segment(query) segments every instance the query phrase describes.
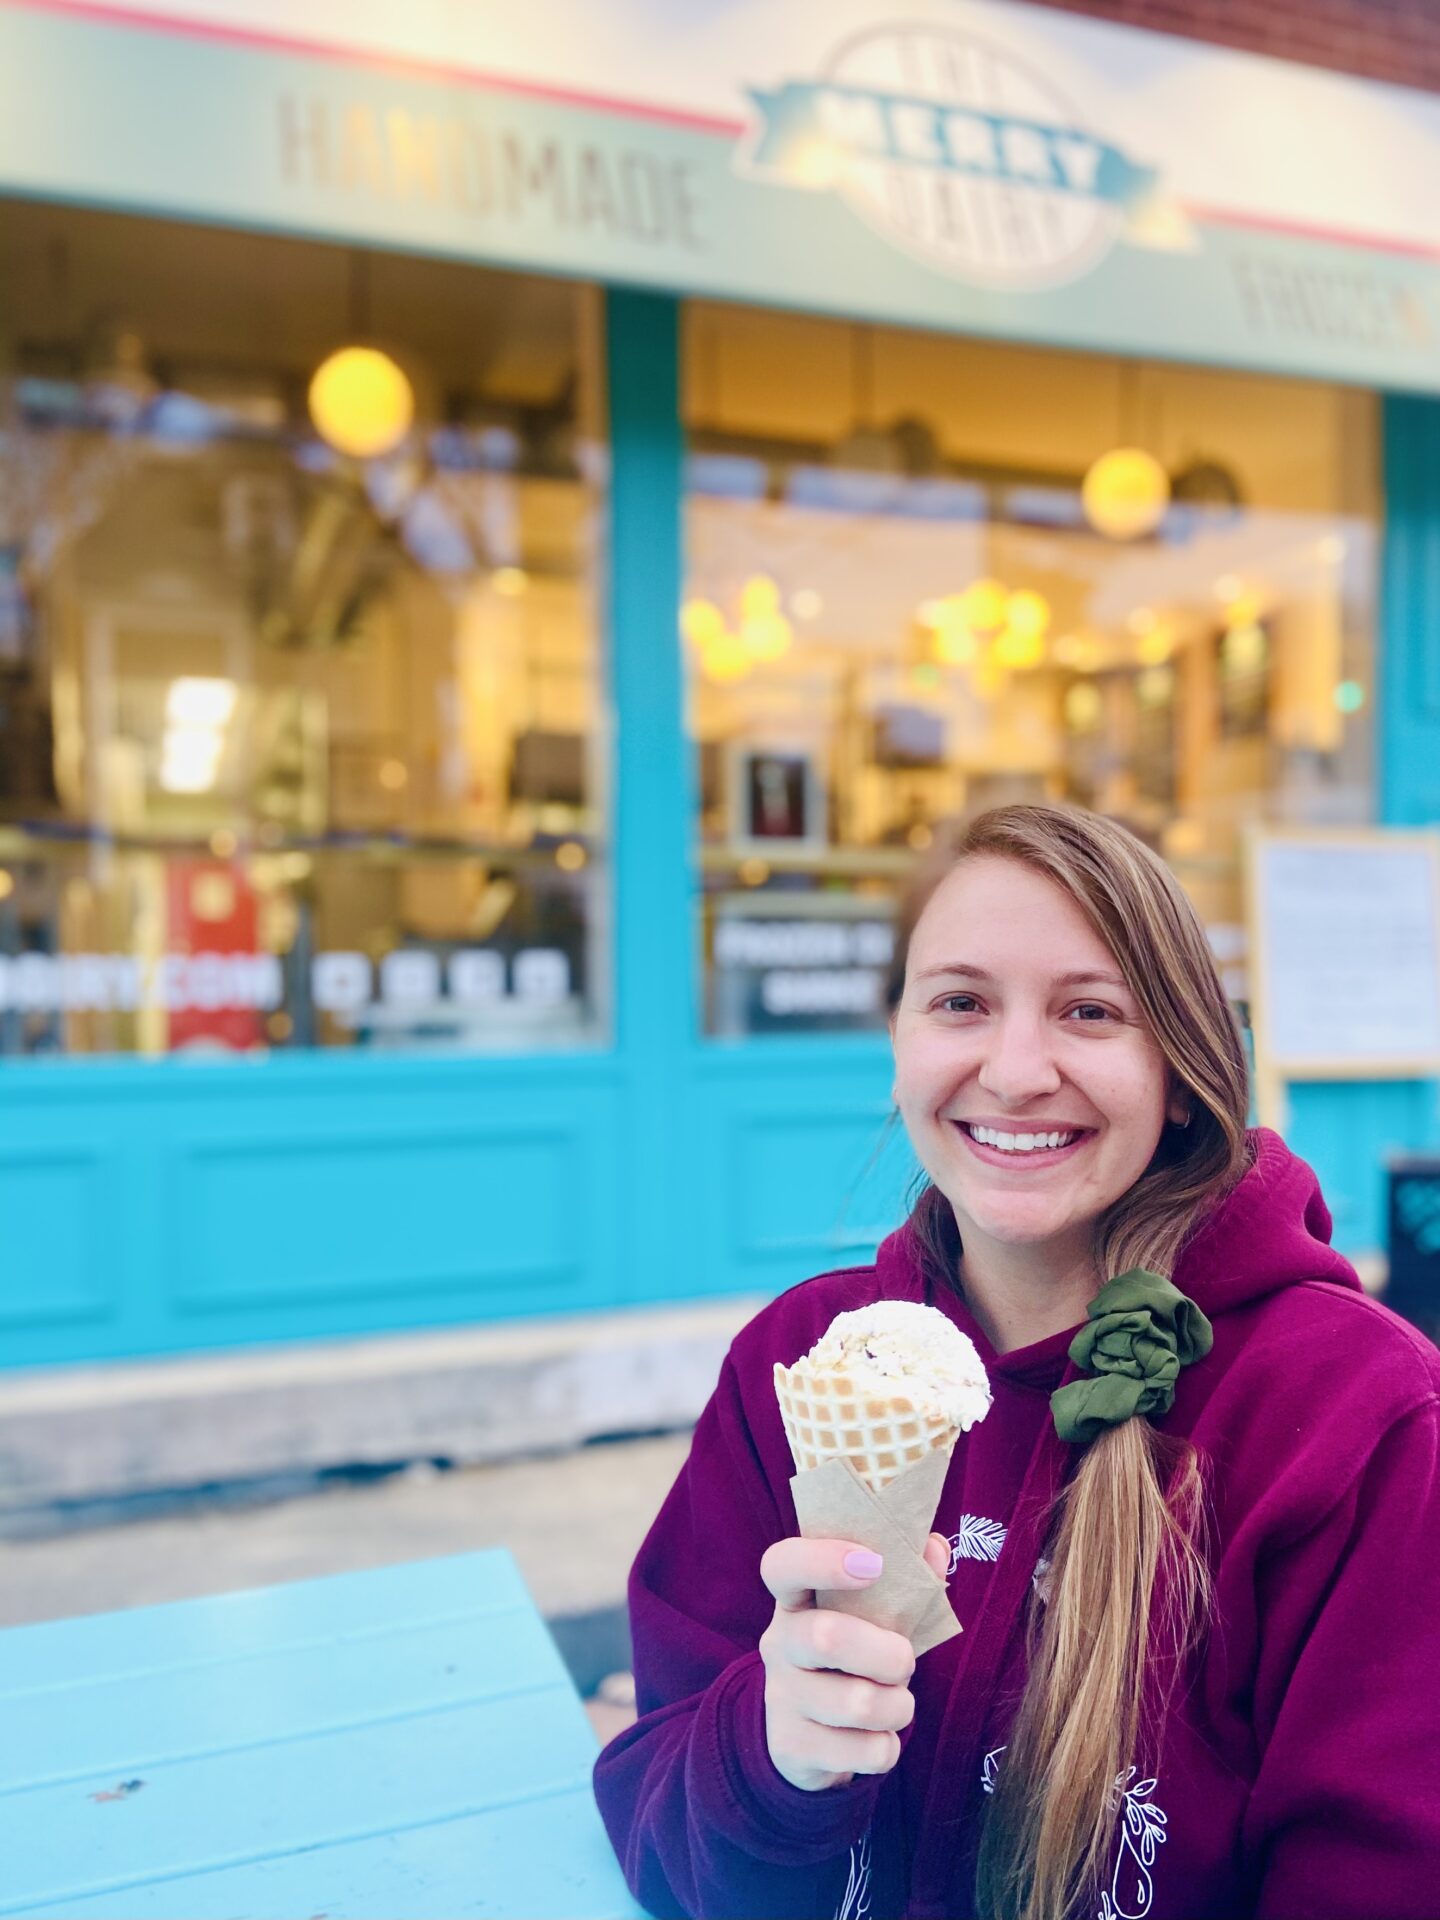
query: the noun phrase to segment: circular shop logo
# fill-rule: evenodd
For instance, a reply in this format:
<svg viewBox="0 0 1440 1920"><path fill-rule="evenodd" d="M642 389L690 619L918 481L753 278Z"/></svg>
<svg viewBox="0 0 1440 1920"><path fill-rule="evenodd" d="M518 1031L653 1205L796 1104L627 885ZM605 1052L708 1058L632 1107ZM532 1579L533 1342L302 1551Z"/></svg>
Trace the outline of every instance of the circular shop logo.
<svg viewBox="0 0 1440 1920"><path fill-rule="evenodd" d="M819 84L834 90L825 111L846 152L833 184L861 217L892 243L954 276L995 288L1034 288L1075 279L1099 262L1120 233L1124 208L1104 190L1100 170L1111 150L1084 132L1078 117L1055 89L1011 55L969 35L923 27L891 27L853 37L833 55ZM862 131L878 106L885 119L883 151ZM847 119L858 137L843 140Z"/></svg>

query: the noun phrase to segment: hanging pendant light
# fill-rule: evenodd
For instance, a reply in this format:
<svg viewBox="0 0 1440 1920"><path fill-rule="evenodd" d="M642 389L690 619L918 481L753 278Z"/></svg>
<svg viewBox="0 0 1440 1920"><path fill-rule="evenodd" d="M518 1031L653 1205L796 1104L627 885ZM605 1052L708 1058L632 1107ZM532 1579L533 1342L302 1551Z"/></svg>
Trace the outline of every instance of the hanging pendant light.
<svg viewBox="0 0 1440 1920"><path fill-rule="evenodd" d="M1082 506L1092 527L1105 537L1119 541L1133 539L1153 531L1163 518L1170 502L1170 481L1161 463L1141 448L1120 446L1100 456L1087 471L1082 484Z"/></svg>
<svg viewBox="0 0 1440 1920"><path fill-rule="evenodd" d="M413 388L401 367L380 349L349 345L331 354L312 375L308 397L310 416L321 437L338 451L358 459L374 458L392 451L405 437L413 423L415 411Z"/></svg>
<svg viewBox="0 0 1440 1920"><path fill-rule="evenodd" d="M1171 482L1162 463L1140 444L1139 368L1129 362L1120 369L1119 420L1118 444L1095 460L1086 473L1081 488L1082 507L1091 526L1104 537L1119 541L1136 539L1156 529L1170 504Z"/></svg>
<svg viewBox="0 0 1440 1920"><path fill-rule="evenodd" d="M393 451L408 435L416 413L413 385L402 367L378 346L364 343L369 331L368 261L358 252L351 260L351 342L329 355L315 371L308 389L309 414L318 433L334 449L355 459L373 459Z"/></svg>

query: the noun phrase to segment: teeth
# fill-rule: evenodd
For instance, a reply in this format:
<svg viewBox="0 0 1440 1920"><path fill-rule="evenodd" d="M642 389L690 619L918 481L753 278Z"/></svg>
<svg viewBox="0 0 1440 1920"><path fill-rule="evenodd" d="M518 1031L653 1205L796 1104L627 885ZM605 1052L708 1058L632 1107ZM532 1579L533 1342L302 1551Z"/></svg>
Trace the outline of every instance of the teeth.
<svg viewBox="0 0 1440 1920"><path fill-rule="evenodd" d="M1007 1152L1029 1152L1037 1150L1054 1149L1069 1144L1076 1136L1075 1132L1057 1131L1044 1134L1028 1133L1013 1134L979 1126L971 1126L967 1129L977 1141Z"/></svg>

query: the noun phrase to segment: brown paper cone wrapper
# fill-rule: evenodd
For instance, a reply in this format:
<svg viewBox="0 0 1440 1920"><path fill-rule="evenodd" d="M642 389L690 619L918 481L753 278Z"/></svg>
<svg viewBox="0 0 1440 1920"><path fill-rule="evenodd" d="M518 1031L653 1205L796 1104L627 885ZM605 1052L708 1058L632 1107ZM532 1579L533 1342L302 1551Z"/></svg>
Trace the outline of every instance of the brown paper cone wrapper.
<svg viewBox="0 0 1440 1920"><path fill-rule="evenodd" d="M917 1657L960 1633L944 1583L922 1558L950 1463L951 1449L934 1449L876 1493L863 1481L847 1458L833 1457L795 1474L790 1482L802 1537L847 1539L883 1555L884 1572L863 1590L823 1590L816 1595L818 1605L846 1612L900 1633L910 1640Z"/></svg>

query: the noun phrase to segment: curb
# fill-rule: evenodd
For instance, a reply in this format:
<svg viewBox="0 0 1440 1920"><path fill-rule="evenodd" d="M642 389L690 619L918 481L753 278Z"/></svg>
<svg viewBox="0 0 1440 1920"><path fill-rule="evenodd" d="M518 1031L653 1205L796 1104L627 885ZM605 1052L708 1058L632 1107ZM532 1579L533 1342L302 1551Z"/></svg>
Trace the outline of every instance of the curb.
<svg viewBox="0 0 1440 1920"><path fill-rule="evenodd" d="M692 1426L711 1393L732 1337L766 1300L752 1295L671 1308L633 1310L376 1339L0 1374L0 1515L50 1506L360 1465L386 1466L425 1458L463 1464L561 1452L606 1437Z"/></svg>

